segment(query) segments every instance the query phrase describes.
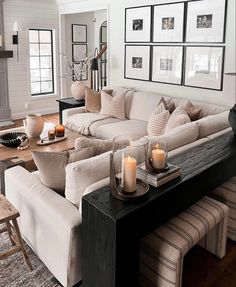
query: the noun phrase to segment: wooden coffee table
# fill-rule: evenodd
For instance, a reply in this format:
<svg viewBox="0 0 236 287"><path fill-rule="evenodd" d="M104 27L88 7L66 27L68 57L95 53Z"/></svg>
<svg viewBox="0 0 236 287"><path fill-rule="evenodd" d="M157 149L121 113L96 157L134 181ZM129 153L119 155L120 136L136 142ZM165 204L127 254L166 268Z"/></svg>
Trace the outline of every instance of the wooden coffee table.
<svg viewBox="0 0 236 287"><path fill-rule="evenodd" d="M1 186L1 190L4 194L4 177L3 175L5 170L16 165L23 165L27 170L32 171L37 169L34 163L31 152L34 151L44 151L59 152L75 148L74 146L75 139L83 136L73 131L66 128L65 133L68 139L59 142L48 145L42 146L37 145L38 138L30 138L30 145L27 149L23 150L19 150L16 148L11 148L4 146L0 144L0 168ZM0 134L4 134L4 133L16 131L21 132L19 131L25 132L24 127L20 127L13 129L7 130L0 132ZM43 130L43 133L46 134Z"/></svg>

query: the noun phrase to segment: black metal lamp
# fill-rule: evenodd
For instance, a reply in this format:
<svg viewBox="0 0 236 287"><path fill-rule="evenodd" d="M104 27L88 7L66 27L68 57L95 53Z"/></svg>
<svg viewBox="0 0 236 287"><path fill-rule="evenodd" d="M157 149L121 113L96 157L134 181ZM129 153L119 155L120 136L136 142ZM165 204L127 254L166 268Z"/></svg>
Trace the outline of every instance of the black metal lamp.
<svg viewBox="0 0 236 287"><path fill-rule="evenodd" d="M92 58L91 63L91 68L90 66L91 74L91 88L98 91L99 87L99 80L98 69L99 71L98 62L98 48L95 48L94 53L94 58Z"/></svg>
<svg viewBox="0 0 236 287"><path fill-rule="evenodd" d="M12 35L12 41L14 45L17 45L17 63L19 60L19 53L18 49L19 39L19 29L20 31L19 27L18 22L15 22L13 27L13 31L17 34Z"/></svg>
<svg viewBox="0 0 236 287"><path fill-rule="evenodd" d="M98 69L98 59L94 58L91 60L91 70L93 71L97 71Z"/></svg>

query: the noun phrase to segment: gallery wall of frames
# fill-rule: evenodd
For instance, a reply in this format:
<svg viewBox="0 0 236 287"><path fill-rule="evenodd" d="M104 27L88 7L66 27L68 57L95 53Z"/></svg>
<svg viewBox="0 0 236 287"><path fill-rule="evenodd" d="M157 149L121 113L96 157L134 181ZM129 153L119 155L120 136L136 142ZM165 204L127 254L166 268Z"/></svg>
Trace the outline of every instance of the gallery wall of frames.
<svg viewBox="0 0 236 287"><path fill-rule="evenodd" d="M131 79L156 82L169 84L182 85L192 87L216 90L223 90L223 76L225 45L225 33L227 4L227 0L196 0L192 1L188 1L164 4L134 7L125 8L125 51L124 78Z"/></svg>

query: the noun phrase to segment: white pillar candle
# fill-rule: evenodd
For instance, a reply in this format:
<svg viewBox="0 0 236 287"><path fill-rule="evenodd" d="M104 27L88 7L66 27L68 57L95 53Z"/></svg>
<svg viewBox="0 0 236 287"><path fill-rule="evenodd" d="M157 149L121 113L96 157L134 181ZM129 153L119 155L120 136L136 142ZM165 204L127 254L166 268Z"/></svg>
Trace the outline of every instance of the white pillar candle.
<svg viewBox="0 0 236 287"><path fill-rule="evenodd" d="M164 151L160 149L153 149L152 152L152 164L153 168L158 169L163 169L165 166L165 160L166 156L165 151Z"/></svg>
<svg viewBox="0 0 236 287"><path fill-rule="evenodd" d="M136 190L136 171L137 163L136 159L133 158L129 156L124 158L123 166L123 170L124 169L122 173L124 178L123 179L123 189L127 192L135 192Z"/></svg>

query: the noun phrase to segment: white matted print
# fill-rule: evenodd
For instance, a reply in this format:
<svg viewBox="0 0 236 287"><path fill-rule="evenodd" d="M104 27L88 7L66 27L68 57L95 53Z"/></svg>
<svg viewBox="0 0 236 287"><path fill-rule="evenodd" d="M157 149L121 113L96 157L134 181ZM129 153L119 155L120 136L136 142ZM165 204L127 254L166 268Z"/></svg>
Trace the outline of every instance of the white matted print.
<svg viewBox="0 0 236 287"><path fill-rule="evenodd" d="M214 43L220 42L224 42L225 22L225 16L226 0L200 0L198 1L194 1L188 2L187 25L186 38L186 42L216 42Z"/></svg>
<svg viewBox="0 0 236 287"><path fill-rule="evenodd" d="M184 85L193 87L197 87L218 90L222 90L223 70L224 47L209 47L203 46L201 47L187 47L186 50L185 73L185 81Z"/></svg>
<svg viewBox="0 0 236 287"><path fill-rule="evenodd" d="M126 45L125 48L125 78L144 80L148 81L149 80L150 70L150 46L144 46Z"/></svg>
<svg viewBox="0 0 236 287"><path fill-rule="evenodd" d="M85 60L87 56L87 44L72 44L72 62L78 62L82 60Z"/></svg>
<svg viewBox="0 0 236 287"><path fill-rule="evenodd" d="M183 47L181 46L153 46L152 72L152 81L165 83L181 85L182 81L182 77L183 55Z"/></svg>
<svg viewBox="0 0 236 287"><path fill-rule="evenodd" d="M145 7L126 8L125 13L125 21L126 25L125 30L125 42L150 42L151 38L151 6L143 6Z"/></svg>
<svg viewBox="0 0 236 287"><path fill-rule="evenodd" d="M158 5L154 6L154 12L153 33L153 42L183 42L183 36L184 14L184 3L174 3L176 4L172 4Z"/></svg>
<svg viewBox="0 0 236 287"><path fill-rule="evenodd" d="M87 25L77 24L72 24L72 42L75 43L86 43L87 41Z"/></svg>

